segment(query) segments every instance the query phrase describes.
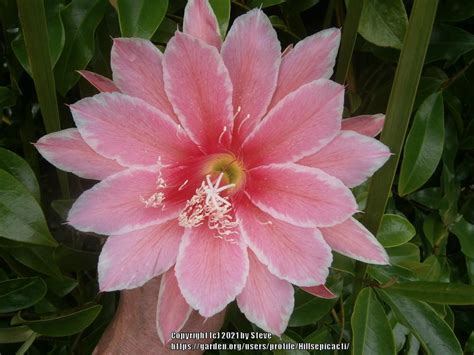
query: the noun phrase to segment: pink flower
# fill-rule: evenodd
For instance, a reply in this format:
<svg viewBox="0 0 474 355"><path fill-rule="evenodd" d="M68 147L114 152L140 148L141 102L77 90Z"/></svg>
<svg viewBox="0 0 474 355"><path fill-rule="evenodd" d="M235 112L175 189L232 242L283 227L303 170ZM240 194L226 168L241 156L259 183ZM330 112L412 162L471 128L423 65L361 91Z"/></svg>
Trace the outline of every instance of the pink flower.
<svg viewBox="0 0 474 355"><path fill-rule="evenodd" d="M103 92L70 105L77 128L65 130L42 137L36 145L41 154L55 166L85 178L103 180L79 197L69 213L68 222L80 231L109 235L101 254L98 267L100 290L109 291L139 287L152 278L163 274L157 309L157 327L162 340L168 340L170 332L181 329L193 308L206 318L224 309L234 299L247 318L263 329L279 335L284 331L293 308L293 284L321 297L335 297L324 285L332 260L331 249L356 259L375 264L387 264L387 254L371 233L351 216L357 211L357 204L349 188L361 184L389 158L388 148L370 136L379 133L384 118L379 116L363 116L342 121L344 87L330 80L340 37L339 29L328 29L307 38L282 55L277 35L265 14L257 8L236 19L225 41L221 43L216 19L206 0L190 0L185 11L184 31L175 33L163 55L149 40L116 38L112 51L113 82L89 71L81 74Z"/></svg>

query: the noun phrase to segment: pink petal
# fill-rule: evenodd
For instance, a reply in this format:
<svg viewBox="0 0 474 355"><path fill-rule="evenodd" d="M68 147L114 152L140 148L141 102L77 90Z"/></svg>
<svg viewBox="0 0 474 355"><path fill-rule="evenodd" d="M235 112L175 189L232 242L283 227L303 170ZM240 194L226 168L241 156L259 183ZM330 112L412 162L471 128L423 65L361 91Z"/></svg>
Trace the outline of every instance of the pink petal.
<svg viewBox="0 0 474 355"><path fill-rule="evenodd" d="M215 15L207 0L189 0L185 9L183 23L183 32L189 35L200 39L208 44L220 49L221 45L221 38L219 30L219 26Z"/></svg>
<svg viewBox="0 0 474 355"><path fill-rule="evenodd" d="M249 273L246 284L241 294L237 296L237 303L240 309L250 321L254 323L265 331L270 332L279 336L284 332L288 324L289 319L293 310L294 303L293 288L291 284L278 278L268 271L265 265L261 264L253 253L249 251Z"/></svg>
<svg viewBox="0 0 474 355"><path fill-rule="evenodd" d="M346 221L332 227L324 228L320 228L324 238L333 250L357 260L359 260L367 263L384 265L389 263L389 259L386 252L381 244L376 239L363 225L353 218L351 218Z"/></svg>
<svg viewBox="0 0 474 355"><path fill-rule="evenodd" d="M164 88L162 61L163 55L153 43L147 40L135 38L115 38L111 53L111 64L114 81L123 93L142 99L165 113L176 121L177 120L172 107L166 95Z"/></svg>
<svg viewBox="0 0 474 355"><path fill-rule="evenodd" d="M166 199L159 207L147 207L143 200L147 200L157 192L157 179L158 175L156 171L137 169L131 169L113 175L102 181L83 193L76 201L69 212L68 220L70 224L80 231L91 232L108 235L113 234L123 234L163 222L177 216L179 212L180 205L166 203Z"/></svg>
<svg viewBox="0 0 474 355"><path fill-rule="evenodd" d="M239 239L234 243L215 237L215 231L211 230L205 224L200 227L187 229L180 246L177 263L175 268L179 286L186 301L204 317L209 317L223 310L227 304L234 300L237 295L242 291L247 278L249 265L246 247Z"/></svg>
<svg viewBox="0 0 474 355"><path fill-rule="evenodd" d="M164 69L165 89L177 115L181 123L193 141L208 153L218 151L220 147L228 146L233 123L232 112L232 85L226 68L216 48L208 45L201 41L188 35L178 32L168 43L164 60Z"/></svg>
<svg viewBox="0 0 474 355"><path fill-rule="evenodd" d="M99 283L100 291L110 291L128 289L139 287L151 279L163 273L175 264L179 246L184 229L178 226L177 222L175 220L152 226L139 230L120 235L109 237L106 242L100 255L98 267Z"/></svg>
<svg viewBox="0 0 474 355"><path fill-rule="evenodd" d="M234 137L245 137L250 133L266 112L276 86L281 56L281 48L275 31L268 17L260 9L254 9L236 19L222 47L222 56L231 78L233 86L233 105L236 112L240 106L240 111L236 116L234 127ZM237 138L238 143L244 140Z"/></svg>
<svg viewBox="0 0 474 355"><path fill-rule="evenodd" d="M317 285L319 286L303 287L301 289L317 297L327 299L333 299L337 297L331 290L324 285Z"/></svg>
<svg viewBox="0 0 474 355"><path fill-rule="evenodd" d="M295 47L284 55L280 69L277 87L272 99L271 107L275 106L279 101L287 95L303 85L315 80L322 78L329 79L332 75L340 40L340 29L331 28L319 32L297 43Z"/></svg>
<svg viewBox="0 0 474 355"><path fill-rule="evenodd" d="M89 71L85 70L81 70L77 72L83 77L91 84L95 87L101 92L115 92L120 90L118 89L113 81L99 74Z"/></svg>
<svg viewBox="0 0 474 355"><path fill-rule="evenodd" d="M155 164L160 160L164 165L180 161L191 156L200 154L197 148L189 139L183 130L168 116L142 100L119 93L102 93L89 98L83 99L71 106L71 110L78 129L84 139L95 151L109 158L116 159L121 165L130 166L146 166Z"/></svg>
<svg viewBox="0 0 474 355"><path fill-rule="evenodd" d="M74 173L74 174L87 179L101 180L117 172L126 169L113 160L104 157L96 153L82 138L78 130L73 128L48 134L42 137L35 145L42 156L49 162L62 170Z"/></svg>
<svg viewBox="0 0 474 355"><path fill-rule="evenodd" d="M255 168L249 171L245 192L252 202L261 209L275 218L301 227L331 226L343 222L357 211L357 204L350 190L339 180L317 169L289 163L287 164L276 164Z"/></svg>
<svg viewBox="0 0 474 355"><path fill-rule="evenodd" d="M272 163L294 162L310 154L314 153L334 138L340 129L344 96L344 87L326 79L320 79L303 86L280 101L257 126L244 143L242 149L245 162L249 166L255 166Z"/></svg>
<svg viewBox="0 0 474 355"><path fill-rule="evenodd" d="M361 134L373 137L377 136L382 130L384 125L385 115L381 114L377 114L373 115L366 115L356 116L346 119L342 120L342 129L354 131Z"/></svg>
<svg viewBox="0 0 474 355"><path fill-rule="evenodd" d="M180 331L191 315L192 309L185 301L178 286L174 268L166 272L162 277L158 298L158 302L156 320L158 334L163 344L165 344L171 340L171 333Z"/></svg>
<svg viewBox="0 0 474 355"><path fill-rule="evenodd" d="M279 278L300 286L308 286L324 283L328 274L332 258L331 250L322 237L321 233L316 228L302 228L280 221L261 211L245 198L239 204L237 215L243 237L246 243L262 263L268 266L269 271Z"/></svg>
<svg viewBox="0 0 474 355"><path fill-rule="evenodd" d="M383 165L389 158L391 154L388 147L373 138L351 131L341 131L336 138L316 153L302 159L298 163L304 165L321 169L328 174L338 178L348 187L353 187L362 183Z"/></svg>

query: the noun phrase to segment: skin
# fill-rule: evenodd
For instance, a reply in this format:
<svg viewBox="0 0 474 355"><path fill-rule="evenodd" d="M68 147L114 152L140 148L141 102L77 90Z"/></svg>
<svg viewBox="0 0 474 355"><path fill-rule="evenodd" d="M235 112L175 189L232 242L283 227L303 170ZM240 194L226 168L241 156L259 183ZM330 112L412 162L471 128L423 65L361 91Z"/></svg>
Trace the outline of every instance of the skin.
<svg viewBox="0 0 474 355"><path fill-rule="evenodd" d="M93 353L93 355L112 355L144 354L148 355L159 354L163 355L178 354L183 354L196 355L203 353L200 351L181 351L171 350L163 345L157 335L155 321L157 300L160 284L160 278L155 278L140 288L122 291L118 308L115 317L106 330ZM205 321L197 312L193 311L182 332L215 332L220 330L224 321L225 310ZM204 340L190 340L181 342L189 344L195 343L212 342Z"/></svg>

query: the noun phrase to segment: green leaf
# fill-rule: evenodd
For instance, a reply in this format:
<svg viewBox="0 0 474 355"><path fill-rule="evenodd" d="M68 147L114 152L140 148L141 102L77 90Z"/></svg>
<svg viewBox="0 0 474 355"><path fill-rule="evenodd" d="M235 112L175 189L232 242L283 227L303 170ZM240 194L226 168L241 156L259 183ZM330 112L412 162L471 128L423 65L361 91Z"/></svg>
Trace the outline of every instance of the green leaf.
<svg viewBox="0 0 474 355"><path fill-rule="evenodd" d="M10 151L0 147L0 169L4 170L10 174L24 185L30 192L35 198L38 202L40 199L40 192L38 183L35 175L33 171L26 161L16 154Z"/></svg>
<svg viewBox="0 0 474 355"><path fill-rule="evenodd" d="M67 271L74 271L93 270L97 267L98 257L98 253L95 253L71 248L63 245L61 245L55 249L54 253L54 257L57 263L62 270Z"/></svg>
<svg viewBox="0 0 474 355"><path fill-rule="evenodd" d="M249 6L253 8L258 7L264 8L276 5L281 4L285 2L285 0L249 0L248 3Z"/></svg>
<svg viewBox="0 0 474 355"><path fill-rule="evenodd" d="M56 246L57 242L54 240L49 231L41 208L38 203L25 186L5 171L0 168L0 236L11 240L34 244L50 246Z"/></svg>
<svg viewBox="0 0 474 355"><path fill-rule="evenodd" d="M406 243L396 247L390 248L386 251L389 255L391 264L400 265L400 266L409 267L413 263L419 263L420 257L419 247L412 243Z"/></svg>
<svg viewBox="0 0 474 355"><path fill-rule="evenodd" d="M16 97L14 93L11 89L8 88L3 86L0 86L0 110L1 112L4 108L14 106L16 102Z"/></svg>
<svg viewBox="0 0 474 355"><path fill-rule="evenodd" d="M117 0L117 8L121 32L122 36L127 37L137 37L146 39L150 39L158 28L162 21L166 13L168 6L168 0Z"/></svg>
<svg viewBox="0 0 474 355"><path fill-rule="evenodd" d="M175 32L178 27L178 23L175 21L166 17L164 17L160 25L156 31L151 39L151 41L156 43L165 44L173 37Z"/></svg>
<svg viewBox="0 0 474 355"><path fill-rule="evenodd" d="M403 216L390 214L385 214L382 219L381 225L377 234L377 238L382 245L387 248L395 247L404 244L414 237L416 233L416 231L412 224L405 218Z"/></svg>
<svg viewBox="0 0 474 355"><path fill-rule="evenodd" d="M386 289L386 290L392 294L399 294L403 296L412 298L430 303L454 305L470 305L474 304L474 285L470 285L450 283L432 282L415 281L411 282L397 283Z"/></svg>
<svg viewBox="0 0 474 355"><path fill-rule="evenodd" d="M221 37L224 38L226 34L229 23L231 7L230 0L208 0L216 16L219 26Z"/></svg>
<svg viewBox="0 0 474 355"><path fill-rule="evenodd" d="M353 335L352 340L352 352L355 354L373 355L384 354L396 354L395 345L391 327L388 320L382 305L380 304L371 288L365 288L359 294L357 298L351 319L351 323Z"/></svg>
<svg viewBox="0 0 474 355"><path fill-rule="evenodd" d="M105 0L74 0L62 11L61 16L64 24L66 41L63 51L56 65L54 72L58 90L63 96L72 88L79 79L79 74L75 71L84 69L91 59L94 53L94 34L96 29L103 17L107 3Z"/></svg>
<svg viewBox="0 0 474 355"><path fill-rule="evenodd" d="M461 249L464 254L469 257L474 259L474 225L468 222L463 218L462 218L450 227L451 232L456 235L461 245Z"/></svg>
<svg viewBox="0 0 474 355"><path fill-rule="evenodd" d="M454 62L462 55L474 49L474 35L457 27L444 24L440 24L433 27L433 31L426 59L426 63L430 63L439 60L443 60L448 61L448 64Z"/></svg>
<svg viewBox="0 0 474 355"><path fill-rule="evenodd" d="M48 278L45 280L48 290L53 292L53 293L59 297L63 297L71 292L72 290L78 286L78 282L74 279L67 277L63 277L62 279L58 279Z"/></svg>
<svg viewBox="0 0 474 355"><path fill-rule="evenodd" d="M8 250L9 254L15 259L24 265L38 272L58 279L62 279L62 275L57 265L56 264L53 256L54 248L47 247L41 246L17 247L9 247Z"/></svg>
<svg viewBox="0 0 474 355"><path fill-rule="evenodd" d="M38 302L46 295L47 289L45 282L40 277L31 277L29 278L21 278L10 280L0 282L0 313L14 312L15 311L30 307Z"/></svg>
<svg viewBox="0 0 474 355"><path fill-rule="evenodd" d="M402 0L366 0L362 13L359 28L359 33L368 41L382 47L389 47L401 49L408 23L408 18Z"/></svg>
<svg viewBox="0 0 474 355"><path fill-rule="evenodd" d="M69 336L80 332L89 326L95 319L98 315L102 307L101 305L94 305L83 309L63 315L46 318L39 320L26 320L22 319L23 323L33 330L35 332L42 335L54 337Z"/></svg>
<svg viewBox="0 0 474 355"><path fill-rule="evenodd" d="M429 188L421 189L407 196L407 198L423 205L431 209L438 209L440 205L441 197L442 199L441 193L441 189L438 187L431 187Z"/></svg>
<svg viewBox="0 0 474 355"><path fill-rule="evenodd" d="M30 328L26 326L15 326L17 327L0 328L0 344L17 343L26 341L34 332Z"/></svg>
<svg viewBox="0 0 474 355"><path fill-rule="evenodd" d="M34 333L29 336L18 350L17 349L16 355L24 355L28 350L34 342L39 335L39 334Z"/></svg>
<svg viewBox="0 0 474 355"><path fill-rule="evenodd" d="M462 354L462 350L458 341L452 330L448 325L428 304L395 294L390 293L388 289L386 290L378 289L377 292L391 308L399 321L411 330L428 354L438 355L453 354Z"/></svg>
<svg viewBox="0 0 474 355"><path fill-rule="evenodd" d="M398 192L402 196L412 192L416 190L427 182L435 170L442 156L444 139L444 112L443 95L439 92L431 95L422 103L415 116L413 124L407 138L404 149L403 161L402 161L398 187Z"/></svg>
<svg viewBox="0 0 474 355"><path fill-rule="evenodd" d="M284 12L290 14L298 14L309 9L319 3L320 0L286 0L282 6Z"/></svg>
<svg viewBox="0 0 474 355"><path fill-rule="evenodd" d="M474 2L470 0L445 0L440 2L439 9L437 16L437 19L441 21L457 22L468 19L474 15Z"/></svg>

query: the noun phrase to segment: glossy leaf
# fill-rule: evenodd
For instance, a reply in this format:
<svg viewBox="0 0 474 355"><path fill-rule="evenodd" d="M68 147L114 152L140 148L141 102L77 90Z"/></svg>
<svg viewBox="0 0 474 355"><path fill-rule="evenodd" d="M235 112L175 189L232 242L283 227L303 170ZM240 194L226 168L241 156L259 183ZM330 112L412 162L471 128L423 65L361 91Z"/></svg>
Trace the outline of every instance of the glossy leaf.
<svg viewBox="0 0 474 355"><path fill-rule="evenodd" d="M399 194L402 196L414 191L426 183L435 170L442 156L444 139L444 107L442 94L438 92L429 96L421 105L414 118L414 121L405 143L403 159L401 167L398 189Z"/></svg>
<svg viewBox="0 0 474 355"><path fill-rule="evenodd" d="M249 0L248 3L249 6L253 8L255 7L259 7L264 8L276 5L281 4L285 2L285 0Z"/></svg>
<svg viewBox="0 0 474 355"><path fill-rule="evenodd" d="M178 23L175 21L167 17L164 17L160 25L156 31L151 39L152 42L161 44L165 44L169 41L176 31L178 27Z"/></svg>
<svg viewBox="0 0 474 355"><path fill-rule="evenodd" d="M19 278L0 282L0 313L14 312L15 311L30 307L40 301L46 294L47 288L45 283L40 277L32 277L28 278Z"/></svg>
<svg viewBox="0 0 474 355"><path fill-rule="evenodd" d="M61 279L63 277L53 257L53 253L54 249L49 247L39 246L32 246L26 247L18 246L14 246L7 249L12 257L24 265L36 271L54 278Z"/></svg>
<svg viewBox="0 0 474 355"><path fill-rule="evenodd" d="M474 16L474 2L469 0L442 0L440 3L438 12L437 17L438 20L443 21L455 22L465 20L473 16Z"/></svg>
<svg viewBox="0 0 474 355"><path fill-rule="evenodd" d="M412 243L406 243L397 247L389 248L387 251L389 255L390 259L390 264L405 266L411 263L419 263L420 257L419 247Z"/></svg>
<svg viewBox="0 0 474 355"><path fill-rule="evenodd" d="M450 63L456 60L462 55L474 49L474 35L460 28L444 24L441 24L434 26L429 48L426 58L426 62L429 63L439 60L444 60L450 62Z"/></svg>
<svg viewBox="0 0 474 355"><path fill-rule="evenodd" d="M23 184L5 171L0 169L0 236L12 240L26 243L50 246L58 245L49 232L43 213L39 204Z"/></svg>
<svg viewBox="0 0 474 355"><path fill-rule="evenodd" d="M412 224L405 218L403 216L390 214L385 214L382 219L381 225L377 234L377 238L382 245L387 248L394 247L401 245L407 242L415 236L416 231Z"/></svg>
<svg viewBox="0 0 474 355"><path fill-rule="evenodd" d="M9 328L1 327L0 330L0 344L17 343L26 341L34 332L29 327L25 326L16 326L14 327L7 327Z"/></svg>
<svg viewBox="0 0 474 355"><path fill-rule="evenodd" d="M13 91L10 89L6 87L2 86L0 86L0 110L3 110L3 108L14 106L16 102L16 97Z"/></svg>
<svg viewBox="0 0 474 355"><path fill-rule="evenodd" d="M229 23L231 7L230 0L208 0L216 16L219 26L220 32L223 39L226 34Z"/></svg>
<svg viewBox="0 0 474 355"><path fill-rule="evenodd" d="M371 288L365 288L359 294L357 298L351 320L352 332L353 332L352 343L352 352L355 354L373 355L384 354L396 354L394 340L391 328L383 307L377 299L375 294Z"/></svg>
<svg viewBox="0 0 474 355"><path fill-rule="evenodd" d="M423 205L431 209L438 209L440 204L441 197L441 189L438 187L431 187L429 188L421 189L407 196L407 198Z"/></svg>
<svg viewBox="0 0 474 355"><path fill-rule="evenodd" d="M463 217L459 221L452 225L450 229L452 233L456 235L461 245L462 252L467 256L474 259L474 224L468 223Z"/></svg>
<svg viewBox="0 0 474 355"><path fill-rule="evenodd" d="M168 0L117 0L117 11L118 11L121 33L123 37L137 37L146 39L150 39L158 28L162 21L166 13L168 6Z"/></svg>

